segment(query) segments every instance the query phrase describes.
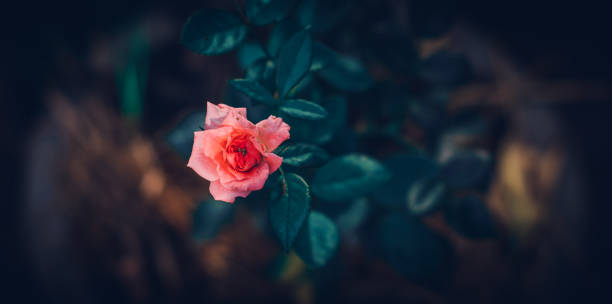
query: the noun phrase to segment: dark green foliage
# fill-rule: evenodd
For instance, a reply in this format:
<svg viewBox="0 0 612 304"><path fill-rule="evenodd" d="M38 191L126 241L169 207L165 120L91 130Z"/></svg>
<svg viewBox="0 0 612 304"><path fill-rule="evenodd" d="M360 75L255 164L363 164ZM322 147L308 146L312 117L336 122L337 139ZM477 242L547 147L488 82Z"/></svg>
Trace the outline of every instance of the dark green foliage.
<svg viewBox="0 0 612 304"><path fill-rule="evenodd" d="M277 56L281 48L285 43L288 40L296 33L300 31L300 27L291 19L286 19L280 23L275 26L271 32L267 43L267 47L268 51L271 56Z"/></svg>
<svg viewBox="0 0 612 304"><path fill-rule="evenodd" d="M282 48L279 55L276 80L277 89L280 97L284 97L302 78L310 68L312 57L312 37L308 31L301 31L292 37Z"/></svg>
<svg viewBox="0 0 612 304"><path fill-rule="evenodd" d="M246 70L245 75L245 79L256 81L266 88L271 91L274 87L275 80L276 66L274 61L265 58L261 58L255 62L250 65Z"/></svg>
<svg viewBox="0 0 612 304"><path fill-rule="evenodd" d="M408 192L407 199L408 210L411 214L419 216L429 214L439 209L446 197L447 193L447 186L435 177L425 177L413 183Z"/></svg>
<svg viewBox="0 0 612 304"><path fill-rule="evenodd" d="M330 157L326 151L315 145L300 143L297 144L283 145L277 149L274 153L282 157L283 157L283 165L287 165L296 167L307 166L319 165L325 162Z"/></svg>
<svg viewBox="0 0 612 304"><path fill-rule="evenodd" d="M297 9L297 18L301 26L304 27L310 26L314 32L325 32L330 30L341 22L344 17L349 12L350 2L342 0L331 1L323 0L303 0Z"/></svg>
<svg viewBox="0 0 612 304"><path fill-rule="evenodd" d="M147 83L149 63L149 52L150 46L147 37L140 31L136 31L131 35L128 49L123 56L122 64L118 67L116 75L119 99L121 106L121 113L126 117L138 121L142 115Z"/></svg>
<svg viewBox="0 0 612 304"><path fill-rule="evenodd" d="M326 118L328 113L324 108L317 104L306 100L300 99L295 99L293 100L285 100L280 107L280 111L292 117L310 120L318 120Z"/></svg>
<svg viewBox="0 0 612 304"><path fill-rule="evenodd" d="M268 24L274 22L278 22L286 17L294 1L288 0L248 0L246 3L246 14L250 22L256 25L263 25Z"/></svg>
<svg viewBox="0 0 612 304"><path fill-rule="evenodd" d="M217 9L206 9L196 13L190 17L184 25L181 34L181 43L192 51L205 55L213 55L225 53L237 47L245 39L247 32L247 27L241 21L239 17L230 12Z"/></svg>
<svg viewBox="0 0 612 304"><path fill-rule="evenodd" d="M321 101L321 105L325 108L328 114L326 119L317 121L308 120L293 118L287 115L282 115L284 120L291 126L291 138L297 141L320 144L330 141L334 134L346 123L347 108L347 104L345 99L339 96L333 96Z"/></svg>
<svg viewBox="0 0 612 304"><path fill-rule="evenodd" d="M313 45L313 57L310 69L312 71L316 71L320 70L324 68L334 61L338 55L335 51L331 49L322 43L315 41Z"/></svg>
<svg viewBox="0 0 612 304"><path fill-rule="evenodd" d="M363 91L371 87L373 82L365 67L355 58L347 56L335 56L335 60L329 62L327 66L319 71L318 74L325 82L338 89L353 92Z"/></svg>
<svg viewBox="0 0 612 304"><path fill-rule="evenodd" d="M320 267L326 264L328 260L334 256L337 250L339 243L339 233L334 223L325 215L316 211L312 211L309 216L306 222L297 238L295 245L295 251L303 260L308 266L315 268Z"/></svg>
<svg viewBox="0 0 612 304"><path fill-rule="evenodd" d="M237 90L244 94L248 96L255 101L261 102L261 103L269 105L275 105L275 99L268 90L260 85L255 81L244 79L234 79L229 81L229 84Z"/></svg>
<svg viewBox="0 0 612 304"><path fill-rule="evenodd" d="M304 179L298 175L293 173L287 173L282 180L282 187L274 189L268 207L270 221L274 231L280 240L285 251L289 251L308 214L310 206L310 194L308 185Z"/></svg>
<svg viewBox="0 0 612 304"><path fill-rule="evenodd" d="M313 192L316 196L328 201L341 201L359 197L375 190L383 184L390 178L390 174L386 168L377 161L367 156L358 154L350 154L333 159L317 171L313 183Z"/></svg>
<svg viewBox="0 0 612 304"><path fill-rule="evenodd" d="M238 62L241 67L246 70L250 66L257 61L261 59L266 57L266 54L259 43L251 42L246 42L239 48L237 52Z"/></svg>
<svg viewBox="0 0 612 304"><path fill-rule="evenodd" d="M377 202L386 206L405 206L407 199L407 193L415 182L423 178L435 175L438 171L438 165L432 160L424 155L408 154L399 154L391 157L383 162L384 166L392 173L392 178L379 189L372 197Z"/></svg>
<svg viewBox="0 0 612 304"><path fill-rule="evenodd" d="M391 213L386 216L380 224L378 232L382 247L383 253L387 261L397 270L409 278L422 283L430 283L439 284L447 277L452 270L452 250L449 242L432 231L421 222L418 218L405 215L398 213Z"/></svg>

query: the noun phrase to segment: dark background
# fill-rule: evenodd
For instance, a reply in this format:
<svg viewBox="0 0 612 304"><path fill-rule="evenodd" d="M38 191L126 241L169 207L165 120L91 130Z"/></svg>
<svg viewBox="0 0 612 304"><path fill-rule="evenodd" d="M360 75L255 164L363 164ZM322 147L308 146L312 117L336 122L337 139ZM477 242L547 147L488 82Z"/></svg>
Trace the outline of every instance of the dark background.
<svg viewBox="0 0 612 304"><path fill-rule="evenodd" d="M1 74L2 112L1 127L3 164L2 171L2 208L0 215L2 242L0 258L2 277L0 302L12 298L22 302L46 302L26 256L20 226L24 179L23 170L25 159L26 142L38 120L48 109L43 100L50 86L73 87L73 68L56 60L59 53L66 52L81 54L95 35L113 34L120 30L121 26L146 11L157 11L173 20L184 20L198 8L225 4L220 1L210 4L205 1L71 1L15 2L3 9L2 26ZM570 78L608 84L612 78L612 50L609 32L612 26L608 5L602 2L494 1L459 1L452 17L468 25L493 40L516 60L518 66L531 66L541 64L542 68L538 73L550 79ZM588 195L583 202L589 205L587 236L582 248L587 255L587 271L567 272L562 275L569 278L552 291L562 294L563 284L574 284L580 294L563 300L594 300L609 293L603 286L611 270L610 226L609 171L611 116L612 107L606 99L588 103L570 102L555 105L553 111L561 117L565 126L563 135L576 151L575 157L580 158ZM180 112L180 106L155 103L145 115L145 130L151 133L160 127L156 120ZM180 51L168 50L155 58L166 61L160 68L172 71L172 63ZM374 11L372 19L384 18L384 11ZM390 7L402 1L387 1Z"/></svg>

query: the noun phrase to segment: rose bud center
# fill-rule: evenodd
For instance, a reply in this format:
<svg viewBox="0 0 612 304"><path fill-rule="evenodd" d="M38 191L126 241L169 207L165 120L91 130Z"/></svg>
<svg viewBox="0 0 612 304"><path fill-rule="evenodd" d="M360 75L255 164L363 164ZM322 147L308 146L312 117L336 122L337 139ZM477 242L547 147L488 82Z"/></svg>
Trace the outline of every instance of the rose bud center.
<svg viewBox="0 0 612 304"><path fill-rule="evenodd" d="M262 157L259 151L255 147L251 141L245 136L240 136L232 139L226 150L227 154L226 159L230 166L236 170L241 172L245 172L250 170L260 162Z"/></svg>

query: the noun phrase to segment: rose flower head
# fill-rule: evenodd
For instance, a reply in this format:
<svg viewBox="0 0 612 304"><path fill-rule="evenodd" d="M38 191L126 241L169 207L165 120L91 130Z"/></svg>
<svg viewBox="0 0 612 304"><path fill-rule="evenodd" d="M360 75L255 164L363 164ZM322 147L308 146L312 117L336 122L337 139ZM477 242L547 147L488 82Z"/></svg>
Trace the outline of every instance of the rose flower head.
<svg viewBox="0 0 612 304"><path fill-rule="evenodd" d="M236 197L247 197L251 191L260 190L264 185L269 175L278 169L282 162L282 158L272 153L279 145L290 137L289 131L290 127L280 118L271 115L255 125L246 118L246 108L235 108L222 104L216 105L208 102L204 130L194 132L194 145L187 166L191 168L199 175L210 182L210 194L217 200L233 203Z"/></svg>

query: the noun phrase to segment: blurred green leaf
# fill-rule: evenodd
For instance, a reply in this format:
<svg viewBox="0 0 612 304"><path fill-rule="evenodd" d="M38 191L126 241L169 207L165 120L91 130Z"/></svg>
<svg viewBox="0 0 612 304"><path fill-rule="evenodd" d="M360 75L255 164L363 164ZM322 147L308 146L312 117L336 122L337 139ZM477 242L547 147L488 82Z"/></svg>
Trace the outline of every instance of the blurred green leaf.
<svg viewBox="0 0 612 304"><path fill-rule="evenodd" d="M312 71L317 71L322 69L335 60L338 55L336 52L327 46L320 42L315 41L313 44L313 57L310 69Z"/></svg>
<svg viewBox="0 0 612 304"><path fill-rule="evenodd" d="M494 222L489 211L483 201L479 197L472 195L471 195L451 200L446 208L444 213L447 223L457 232L465 237L478 239L483 238L491 238L496 236L496 230Z"/></svg>
<svg viewBox="0 0 612 304"><path fill-rule="evenodd" d="M279 238L285 251L289 251L308 214L310 206L310 194L308 185L303 178L296 174L292 173L285 174L285 179L281 189L276 189L272 191L271 200L269 204L269 216L274 232Z"/></svg>
<svg viewBox="0 0 612 304"><path fill-rule="evenodd" d="M193 112L185 116L166 136L166 142L177 152L186 159L189 159L193 147L194 133L196 131L200 131L204 124L205 116L203 112L197 111L198 112Z"/></svg>
<svg viewBox="0 0 612 304"><path fill-rule="evenodd" d="M268 90L260 85L255 81L244 79L234 79L229 81L230 85L239 91L248 96L254 100L268 105L275 105L275 99Z"/></svg>
<svg viewBox="0 0 612 304"><path fill-rule="evenodd" d="M259 43L247 42L243 44L240 47L237 52L238 62L241 67L245 70L256 61L266 57L266 55L264 51Z"/></svg>
<svg viewBox="0 0 612 304"><path fill-rule="evenodd" d="M295 250L298 256L310 267L317 268L325 265L336 252L339 244L339 234L336 226L328 217L323 214L316 211L311 211L305 224L297 237L295 245Z"/></svg>
<svg viewBox="0 0 612 304"><path fill-rule="evenodd" d="M258 60L249 66L246 70L245 79L253 81L256 81L271 92L274 88L275 84L275 64L273 60L269 60L264 58Z"/></svg>
<svg viewBox="0 0 612 304"><path fill-rule="evenodd" d="M284 145L278 148L274 153L282 157L283 157L283 164L297 167L306 166L311 166L320 164L325 162L329 157L326 151L319 147L315 145L300 143L296 144Z"/></svg>
<svg viewBox="0 0 612 304"><path fill-rule="evenodd" d="M279 97L282 98L299 82L309 69L312 61L312 39L310 33L307 31L301 31L292 37L282 48L280 52L276 77L276 81Z"/></svg>
<svg viewBox="0 0 612 304"><path fill-rule="evenodd" d="M330 85L338 89L353 92L363 91L371 87L373 82L366 69L359 60L348 56L339 56L335 56L335 59L328 63L328 66L318 71L318 75Z"/></svg>
<svg viewBox="0 0 612 304"><path fill-rule="evenodd" d="M377 161L367 156L358 154L350 154L333 159L318 170L315 175L312 189L315 195L327 201L341 201L359 197L377 189L390 178L390 174L386 168Z"/></svg>
<svg viewBox="0 0 612 304"><path fill-rule="evenodd" d="M213 55L225 53L237 47L244 39L247 33L247 27L241 21L239 17L230 12L217 9L207 9L197 12L189 18L182 28L181 36L180 40L182 44L194 52L205 55Z"/></svg>
<svg viewBox="0 0 612 304"><path fill-rule="evenodd" d="M390 213L384 217L379 227L379 236L385 258L394 268L407 277L420 283L440 283L449 277L452 270L452 249L447 240L441 237L422 224L418 218L398 213Z"/></svg>
<svg viewBox="0 0 612 304"><path fill-rule="evenodd" d="M444 108L437 105L434 100L427 97L425 99L411 100L408 109L411 118L419 125L425 129L430 130L438 129L444 125L446 116L446 113Z"/></svg>
<svg viewBox="0 0 612 304"><path fill-rule="evenodd" d="M328 113L324 108L317 104L306 100L300 99L295 99L291 100L285 100L280 107L280 111L288 115L293 117L311 120L319 120L327 117Z"/></svg>
<svg viewBox="0 0 612 304"><path fill-rule="evenodd" d="M280 21L287 16L294 1L286 0L247 0L246 5L246 14L250 22L256 25L263 25Z"/></svg>
<svg viewBox="0 0 612 304"><path fill-rule="evenodd" d="M127 52L122 59L122 64L118 67L116 72L117 88L121 108L121 112L125 117L138 120L142 115L148 77L149 59L149 54L150 46L146 37L141 31L137 30L132 34L128 43L128 48Z"/></svg>
<svg viewBox="0 0 612 304"><path fill-rule="evenodd" d="M303 0L297 9L296 15L299 22L303 29L304 28L310 26L314 32L325 32L330 30L342 21L343 18L348 14L351 3L347 1L339 0L332 1L320 0Z"/></svg>
<svg viewBox="0 0 612 304"><path fill-rule="evenodd" d="M214 238L221 227L229 222L233 217L234 211L235 209L233 205L225 202L211 200L207 200L198 204L196 209L193 214L192 235L198 241L205 241Z"/></svg>
<svg viewBox="0 0 612 304"><path fill-rule="evenodd" d="M408 210L412 214L418 216L426 215L438 210L446 198L447 190L447 186L436 178L437 177L426 177L414 182L408 192L407 199Z"/></svg>
<svg viewBox="0 0 612 304"><path fill-rule="evenodd" d="M351 203L349 207L344 209L335 219L335 222L340 232L343 236L351 234L355 232L364 222L368 216L370 212L370 206L367 199L363 198L360 198Z"/></svg>
<svg viewBox="0 0 612 304"><path fill-rule="evenodd" d="M407 193L415 182L422 178L435 175L439 169L436 163L430 158L423 155L409 154L398 154L386 159L383 163L387 169L391 172L392 176L387 183L383 184L379 190L372 195L373 200L381 205L390 206L405 206Z"/></svg>
<svg viewBox="0 0 612 304"><path fill-rule="evenodd" d="M457 154L450 158L447 162L443 164L441 171L441 176L446 183L450 188L457 189L473 188L478 187L487 181L491 168L491 160L489 154L482 151L466 151Z"/></svg>

